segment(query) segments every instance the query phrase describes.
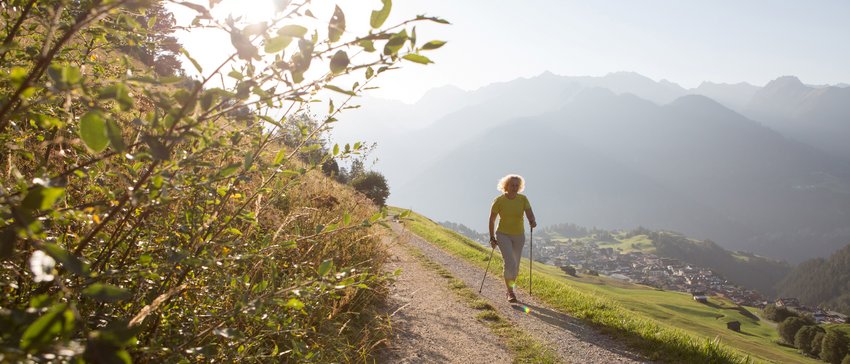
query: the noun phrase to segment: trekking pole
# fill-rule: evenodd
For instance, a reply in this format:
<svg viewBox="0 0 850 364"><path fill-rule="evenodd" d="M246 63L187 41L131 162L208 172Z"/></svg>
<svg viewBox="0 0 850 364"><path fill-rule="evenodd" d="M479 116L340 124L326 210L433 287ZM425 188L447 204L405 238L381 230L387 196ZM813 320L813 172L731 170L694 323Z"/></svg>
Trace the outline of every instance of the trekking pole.
<svg viewBox="0 0 850 364"><path fill-rule="evenodd" d="M495 246L493 246L491 250L490 259L489 257L488 262L487 269L485 269L485 273L483 278L482 279L481 285L479 290L479 294L481 294L483 287L484 281L486 280L486 276L488 272L490 263L492 260L493 255L495 248Z"/></svg>
<svg viewBox="0 0 850 364"><path fill-rule="evenodd" d="M533 228L531 228L530 231L530 239L529 270L529 295L531 295L532 289L532 277L533 255Z"/></svg>

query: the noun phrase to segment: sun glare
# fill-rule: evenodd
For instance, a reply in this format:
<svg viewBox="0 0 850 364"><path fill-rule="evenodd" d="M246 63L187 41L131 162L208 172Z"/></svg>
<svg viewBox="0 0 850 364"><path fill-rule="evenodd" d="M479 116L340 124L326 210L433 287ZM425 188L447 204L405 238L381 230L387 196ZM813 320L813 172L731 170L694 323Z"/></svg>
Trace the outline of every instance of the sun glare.
<svg viewBox="0 0 850 364"><path fill-rule="evenodd" d="M177 36L183 46L201 66L204 70L213 69L233 51L228 34L220 29L206 28L191 28L193 29L176 32ZM242 26L255 23L270 22L283 14L276 12L275 0L253 0L249 1L231 0L224 0L213 7L210 13L216 21L222 23L229 18L233 18ZM376 1L350 0L352 1L342 1L337 4L346 14L347 26L347 33L355 33L368 31L368 23L369 11L381 7L380 3ZM303 17L299 19L299 24L322 33L327 27L327 22L333 13L335 4L330 2L319 4L311 4L309 8L315 18ZM189 7L174 3L167 6L173 12L179 26L188 26L198 13ZM194 0L193 3L206 7L209 4L205 1ZM199 75L192 67L186 67L189 74ZM188 60L184 60L184 64L190 64Z"/></svg>

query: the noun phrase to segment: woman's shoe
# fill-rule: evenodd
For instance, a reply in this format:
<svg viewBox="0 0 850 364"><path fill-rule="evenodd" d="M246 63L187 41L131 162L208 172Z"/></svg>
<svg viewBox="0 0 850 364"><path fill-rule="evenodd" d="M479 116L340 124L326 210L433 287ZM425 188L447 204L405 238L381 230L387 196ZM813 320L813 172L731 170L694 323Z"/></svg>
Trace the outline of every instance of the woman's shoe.
<svg viewBox="0 0 850 364"><path fill-rule="evenodd" d="M508 293L507 291L507 296L508 302L513 303L519 302L518 301L514 292L510 291Z"/></svg>

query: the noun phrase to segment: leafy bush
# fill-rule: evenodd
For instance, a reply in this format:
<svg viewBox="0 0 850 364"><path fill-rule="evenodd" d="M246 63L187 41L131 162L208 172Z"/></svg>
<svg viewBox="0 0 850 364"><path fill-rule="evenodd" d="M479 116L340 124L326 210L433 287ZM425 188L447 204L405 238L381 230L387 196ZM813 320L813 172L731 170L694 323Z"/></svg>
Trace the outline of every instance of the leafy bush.
<svg viewBox="0 0 850 364"><path fill-rule="evenodd" d="M811 350L810 354L813 356L818 357L820 354L822 348L823 340L824 337L826 333L825 331L818 331L815 335L813 339L812 338Z"/></svg>
<svg viewBox="0 0 850 364"><path fill-rule="evenodd" d="M828 329L825 334L821 345L820 358L825 361L834 364L839 364L848 353L848 345L850 345L850 341L844 333L838 330Z"/></svg>
<svg viewBox="0 0 850 364"><path fill-rule="evenodd" d="M808 322L802 318L796 317L788 317L778 325L778 331L781 338L787 343L793 345L795 342L795 336L800 329L805 326Z"/></svg>
<svg viewBox="0 0 850 364"><path fill-rule="evenodd" d="M795 347L801 350L801 352L808 354L812 354L812 342L815 336L819 332L823 332L823 329L818 326L812 325L806 325L799 329L795 335L793 343Z"/></svg>
<svg viewBox="0 0 850 364"><path fill-rule="evenodd" d="M311 361L316 362L353 361L365 356L381 338L367 309L384 294L380 242L365 228L382 217L371 203L317 173L319 164L296 159L317 132L331 122L374 78L406 61L430 63L419 51L441 47L442 41L418 44L407 27L416 22L445 21L424 16L384 28L392 1L372 13L370 34L358 36L345 32L345 15L338 6L326 27L307 28L315 22L309 1L279 2L278 18L263 24L244 24L231 18L223 22L210 17L208 7L181 2L199 13L192 26L218 29L229 34L234 53L215 70L206 70L181 50L201 77L161 76L154 69L122 52L142 39L153 39L156 21L140 22L157 1L119 0L54 2L13 1L0 4L5 43L0 47L0 233L0 356L5 360L127 362L136 357L153 362ZM289 125L289 117L306 112L307 103L318 99L320 89L343 96L336 106L328 99L330 115L290 147L275 139L275 130ZM348 157L359 147L335 146L321 160ZM344 78L351 86L338 86Z"/></svg>
<svg viewBox="0 0 850 364"><path fill-rule="evenodd" d="M778 307L773 304L767 304L763 310L763 314L766 319L776 322L781 322L785 321L788 317L799 317L799 315L791 311L784 307Z"/></svg>
<svg viewBox="0 0 850 364"><path fill-rule="evenodd" d="M371 200L378 206L385 206L386 200L390 193L386 178L381 173L373 171L368 171L352 180L351 184L354 189L362 193Z"/></svg>
<svg viewBox="0 0 850 364"><path fill-rule="evenodd" d="M568 265L560 267L562 271L571 276L575 277L577 272L575 268L571 266Z"/></svg>

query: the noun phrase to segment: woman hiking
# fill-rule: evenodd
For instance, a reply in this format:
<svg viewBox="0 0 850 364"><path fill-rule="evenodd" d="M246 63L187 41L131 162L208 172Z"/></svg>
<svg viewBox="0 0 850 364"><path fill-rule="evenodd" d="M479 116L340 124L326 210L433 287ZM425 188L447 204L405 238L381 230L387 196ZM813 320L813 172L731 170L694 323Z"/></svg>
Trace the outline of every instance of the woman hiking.
<svg viewBox="0 0 850 364"><path fill-rule="evenodd" d="M503 274L507 290L507 298L509 302L518 302L514 291L515 281L518 275L520 259L525 239L524 233L523 214L528 218L529 224L533 230L537 225L535 218L529 202L526 196L519 193L523 191L525 183L523 178L518 175L508 174L500 180L496 188L503 193L494 199L491 208L489 223L490 245L495 248L497 244L504 260L504 270ZM494 227L497 215L499 219L498 228L494 236Z"/></svg>

